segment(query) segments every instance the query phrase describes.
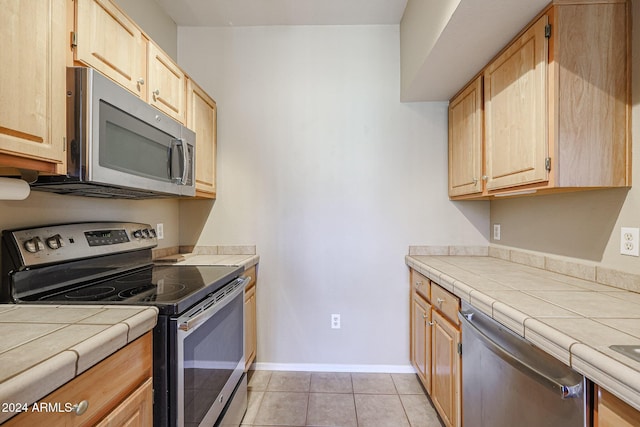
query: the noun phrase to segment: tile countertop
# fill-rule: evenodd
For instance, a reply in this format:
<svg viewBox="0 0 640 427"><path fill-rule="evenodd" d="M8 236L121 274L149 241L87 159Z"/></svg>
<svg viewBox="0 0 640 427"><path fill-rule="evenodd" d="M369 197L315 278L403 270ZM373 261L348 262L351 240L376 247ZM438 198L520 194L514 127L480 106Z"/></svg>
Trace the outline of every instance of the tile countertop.
<svg viewBox="0 0 640 427"><path fill-rule="evenodd" d="M640 411L640 363L609 348L610 345L640 345L640 294L582 279L489 256L437 256L407 255L406 264L493 318L636 408Z"/></svg>
<svg viewBox="0 0 640 427"><path fill-rule="evenodd" d="M171 263L177 265L222 265L243 266L246 270L257 264L259 261L259 256L254 254L213 254L189 253L187 254L177 254L155 259L154 262L162 262Z"/></svg>
<svg viewBox="0 0 640 427"><path fill-rule="evenodd" d="M0 304L0 392L0 403L33 403L45 396L129 343L153 329L157 321L158 310L154 307L86 306L59 306ZM0 412L0 423L11 417L12 413Z"/></svg>

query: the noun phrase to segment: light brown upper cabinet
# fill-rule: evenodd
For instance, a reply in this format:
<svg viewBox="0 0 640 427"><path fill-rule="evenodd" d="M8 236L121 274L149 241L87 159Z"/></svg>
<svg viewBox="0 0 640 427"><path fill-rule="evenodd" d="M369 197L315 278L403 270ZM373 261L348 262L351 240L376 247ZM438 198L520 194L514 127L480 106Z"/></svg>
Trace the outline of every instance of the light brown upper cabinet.
<svg viewBox="0 0 640 427"><path fill-rule="evenodd" d="M0 75L0 157L0 168L26 169L47 173L55 173L58 166L64 164L65 128L65 88L66 83L65 68L65 0L0 0L0 61L2 68Z"/></svg>
<svg viewBox="0 0 640 427"><path fill-rule="evenodd" d="M450 101L449 112L449 195L454 196L481 193L483 189L482 180L483 170L482 166L483 154L483 110L482 77L479 76Z"/></svg>
<svg viewBox="0 0 640 427"><path fill-rule="evenodd" d="M96 69L143 99L147 100L147 86L145 85L147 77L146 56L146 42L139 27L110 0L75 0L75 28L72 38L72 45L75 49L74 54L75 61Z"/></svg>
<svg viewBox="0 0 640 427"><path fill-rule="evenodd" d="M68 64L93 67L171 117L188 127L196 133L196 196L203 198L216 198L216 102L193 81L187 77L183 70L120 9L112 0L67 0L67 26L72 35Z"/></svg>
<svg viewBox="0 0 640 427"><path fill-rule="evenodd" d="M543 16L487 67L484 73L485 93L486 157L486 188L490 190L513 187L524 184L537 183L548 180L548 172L545 168L545 160L548 156L548 144L546 131L547 55L548 44L545 35L548 16Z"/></svg>
<svg viewBox="0 0 640 427"><path fill-rule="evenodd" d="M186 90L186 79L184 73L173 60L145 35L135 23L110 0L75 0L75 27L72 37L72 46L74 50L74 60L76 64L89 66L96 69L160 110L182 123L186 122L185 102Z"/></svg>
<svg viewBox="0 0 640 427"><path fill-rule="evenodd" d="M555 0L479 73L484 85L484 142L481 192L471 184L476 177L469 166L471 154L454 154L461 147L476 147L471 127L461 105L464 92L453 98L450 104L450 170L449 196L454 199L488 197L503 195L631 186L630 153L630 3L626 0L581 1Z"/></svg>
<svg viewBox="0 0 640 427"><path fill-rule="evenodd" d="M187 126L196 133L196 196L206 198L216 198L216 129L217 111L215 101L191 79L187 79Z"/></svg>
<svg viewBox="0 0 640 427"><path fill-rule="evenodd" d="M186 81L184 72L173 62L173 60L151 41L148 44L148 98L149 103L164 112L178 121L185 124L185 95Z"/></svg>

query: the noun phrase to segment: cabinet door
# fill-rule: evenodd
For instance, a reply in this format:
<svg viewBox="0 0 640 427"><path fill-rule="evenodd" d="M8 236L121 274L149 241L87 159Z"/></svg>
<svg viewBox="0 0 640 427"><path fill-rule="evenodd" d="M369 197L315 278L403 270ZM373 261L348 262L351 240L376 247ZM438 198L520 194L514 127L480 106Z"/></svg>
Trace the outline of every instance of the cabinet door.
<svg viewBox="0 0 640 427"><path fill-rule="evenodd" d="M545 160L548 155L547 112L547 77L548 41L545 36L545 29L548 19L546 15L541 18L488 66L484 73L486 133L486 174L488 178L486 185L487 191L547 181L548 173L545 167Z"/></svg>
<svg viewBox="0 0 640 427"><path fill-rule="evenodd" d="M76 0L76 38L75 59L98 70L142 98L146 100L146 92L144 84L146 75L145 54L145 46L141 31L111 0Z"/></svg>
<svg viewBox="0 0 640 427"><path fill-rule="evenodd" d="M461 338L461 334L459 330L437 312L433 310L432 351L432 386L431 399L446 426L453 427L460 425L460 356L458 349Z"/></svg>
<svg viewBox="0 0 640 427"><path fill-rule="evenodd" d="M208 96L196 83L189 79L187 81L187 126L196 133L196 196L203 197L215 198L216 192L216 129L217 111L215 101Z"/></svg>
<svg viewBox="0 0 640 427"><path fill-rule="evenodd" d="M636 427L640 426L640 412L605 390L596 385L595 401L594 427Z"/></svg>
<svg viewBox="0 0 640 427"><path fill-rule="evenodd" d="M427 302L415 293L413 293L412 308L412 329L411 333L412 347L412 351L411 360L427 392L431 392L431 307Z"/></svg>
<svg viewBox="0 0 640 427"><path fill-rule="evenodd" d="M150 378L130 395L101 421L95 427L119 427L123 426L132 427L145 427L153 424L153 392L152 379Z"/></svg>
<svg viewBox="0 0 640 427"><path fill-rule="evenodd" d="M182 70L175 64L171 58L167 55L157 46L152 42L148 42L148 73L149 103L164 112L178 121L185 124L185 107L186 85L185 76Z"/></svg>
<svg viewBox="0 0 640 427"><path fill-rule="evenodd" d="M60 164L64 158L65 116L65 29L66 17L64 0L0 0L0 61L2 68L0 75L0 159L0 165L50 172L55 172L55 164Z"/></svg>
<svg viewBox="0 0 640 427"><path fill-rule="evenodd" d="M255 286L252 286L245 294L245 304L244 308L245 312L245 359L246 363L245 367L245 371L247 371L249 367L254 360L256 355L256 299Z"/></svg>
<svg viewBox="0 0 640 427"><path fill-rule="evenodd" d="M482 168L483 132L482 76L481 75L450 102L449 111L449 197L478 193L482 193Z"/></svg>

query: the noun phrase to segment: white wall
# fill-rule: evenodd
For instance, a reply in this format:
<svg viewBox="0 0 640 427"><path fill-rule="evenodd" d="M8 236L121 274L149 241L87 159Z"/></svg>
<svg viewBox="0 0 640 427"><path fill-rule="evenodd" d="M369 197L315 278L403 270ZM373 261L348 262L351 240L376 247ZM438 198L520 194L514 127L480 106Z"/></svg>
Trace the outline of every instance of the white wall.
<svg viewBox="0 0 640 427"><path fill-rule="evenodd" d="M159 242L158 248L173 247L178 245L178 225L179 204L177 200L166 199L133 201L129 200L116 200L53 194L41 192L32 191L27 199L20 201L6 201L0 200L0 230L31 227L50 224L91 221L129 221L147 223L154 225L160 222L164 224L165 239Z"/></svg>
<svg viewBox="0 0 640 427"><path fill-rule="evenodd" d="M449 202L447 198L447 107L445 103L399 103L399 26L328 26L310 27L178 28L179 64L218 101L218 197L216 202L182 201L180 207L180 244L256 244L260 257L258 300L258 362L269 363L407 366L408 362L408 271L403 261L409 244L488 244L488 202ZM330 330L330 313L342 314L342 330Z"/></svg>

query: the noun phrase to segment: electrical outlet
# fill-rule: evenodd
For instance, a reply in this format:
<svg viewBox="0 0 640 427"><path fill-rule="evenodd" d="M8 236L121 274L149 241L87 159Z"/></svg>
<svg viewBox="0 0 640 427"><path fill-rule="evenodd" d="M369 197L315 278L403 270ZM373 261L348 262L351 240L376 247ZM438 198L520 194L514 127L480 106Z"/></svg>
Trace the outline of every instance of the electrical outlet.
<svg viewBox="0 0 640 427"><path fill-rule="evenodd" d="M157 239L159 240L164 238L164 234L163 223L158 223L156 226L156 231Z"/></svg>
<svg viewBox="0 0 640 427"><path fill-rule="evenodd" d="M331 314L331 328L334 329L340 329L341 327L341 323L340 314Z"/></svg>
<svg viewBox="0 0 640 427"><path fill-rule="evenodd" d="M640 256L640 228L621 227L620 253L623 255Z"/></svg>
<svg viewBox="0 0 640 427"><path fill-rule="evenodd" d="M497 241L499 241L501 238L501 225L499 224L494 224L493 227L493 239Z"/></svg>

